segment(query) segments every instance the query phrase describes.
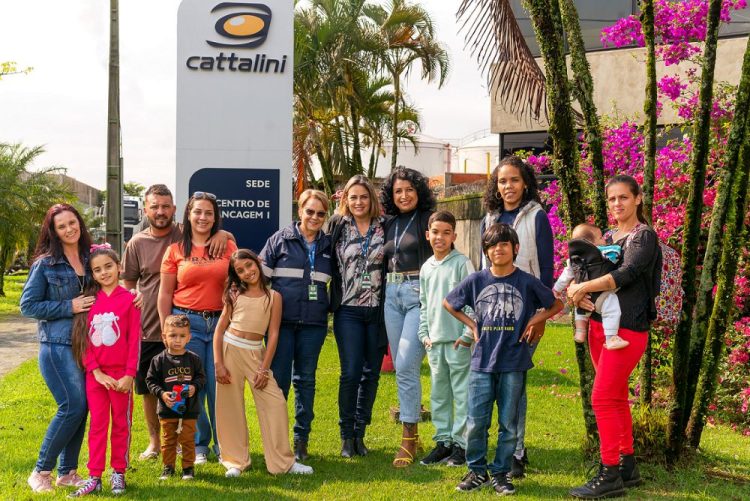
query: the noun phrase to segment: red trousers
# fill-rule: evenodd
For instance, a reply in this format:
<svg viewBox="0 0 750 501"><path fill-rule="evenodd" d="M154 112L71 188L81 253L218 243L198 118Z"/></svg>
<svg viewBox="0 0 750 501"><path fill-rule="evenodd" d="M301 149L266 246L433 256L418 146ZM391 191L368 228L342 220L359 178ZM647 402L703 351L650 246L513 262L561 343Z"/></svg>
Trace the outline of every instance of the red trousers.
<svg viewBox="0 0 750 501"><path fill-rule="evenodd" d="M89 454L88 469L91 476L101 477L106 465L107 440L111 416L110 455L110 465L114 471L124 474L129 462L130 433L132 420L133 401L132 392L124 393L106 389L103 385L97 382L92 373L86 372L86 391L90 416L90 425L88 438ZM112 371L102 368L103 372L117 380L125 375L124 372Z"/></svg>
<svg viewBox="0 0 750 501"><path fill-rule="evenodd" d="M619 455L633 454L632 418L629 403L629 377L645 351L648 337L646 332L633 331L621 327L618 332L619 336L631 344L625 348L611 351L604 348L605 338L602 323L592 320L589 324L589 345L592 361L596 371L592 395L592 404L600 437L601 459L604 465L611 466L619 464Z"/></svg>

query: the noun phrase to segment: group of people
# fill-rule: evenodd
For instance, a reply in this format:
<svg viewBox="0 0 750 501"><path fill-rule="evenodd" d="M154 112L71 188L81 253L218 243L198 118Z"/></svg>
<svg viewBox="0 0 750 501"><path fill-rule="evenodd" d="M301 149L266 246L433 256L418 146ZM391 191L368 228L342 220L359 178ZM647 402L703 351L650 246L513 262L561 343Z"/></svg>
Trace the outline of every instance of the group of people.
<svg viewBox="0 0 750 501"><path fill-rule="evenodd" d="M266 466L270 473L313 473L303 462L309 457L318 361L331 313L341 367L338 396L341 457L367 456L365 438L377 392L383 355L389 347L395 368L402 436L392 466L403 469L416 461L422 405L420 369L427 355L431 376L431 406L435 446L419 463L469 467L456 489L467 492L491 484L498 494L514 494L512 479L525 476L526 374L547 320L563 309L562 299L578 307L576 329L587 330L592 359L597 371L592 399L601 438L601 468L593 479L570 493L576 497L595 498L617 494L641 481L633 456L632 425L628 404L628 378L644 350L653 308L653 280L658 271L659 245L654 231L642 223L640 187L631 177L617 176L607 184L607 203L617 226L594 243L620 249L610 272L592 280L553 284L553 239L549 221L540 201L534 172L518 157L504 157L489 179L484 200L486 214L481 223L482 269L475 271L470 260L455 248L456 218L448 211L439 211L425 176L402 166L390 173L379 193L365 176L353 176L345 185L335 214L327 221L330 201L322 191L306 190L298 200L299 220L273 234L258 253L237 247L233 235L221 230L221 213L214 194L197 191L188 200L181 225L173 222L175 206L166 185L152 185L145 194L145 214L150 225L131 239L121 260L107 245L93 245L80 214L71 205L57 204L46 213L30 274L21 297L21 313L39 320L40 371L58 405L28 483L35 492L51 491L54 486L75 486L74 497L101 490L109 431L112 492L124 493L129 452L133 389L142 396L150 443L139 457L144 460L162 457L164 481L175 474L177 446L181 446L183 480L193 479L195 467L215 455L233 478L250 466L244 396L245 380L250 384L258 416ZM88 412L91 416L87 481L76 472ZM487 463L487 435L495 404L499 415L498 443L494 459ZM286 402L292 386L295 394L293 440L290 444ZM615 321L594 295L614 296L619 316Z"/></svg>

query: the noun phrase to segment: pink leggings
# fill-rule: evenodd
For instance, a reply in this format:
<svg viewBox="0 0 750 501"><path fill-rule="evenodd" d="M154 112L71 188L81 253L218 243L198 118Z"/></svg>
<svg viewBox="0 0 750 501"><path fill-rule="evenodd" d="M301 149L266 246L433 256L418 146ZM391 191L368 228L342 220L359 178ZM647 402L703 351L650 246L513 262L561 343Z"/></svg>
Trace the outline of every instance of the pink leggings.
<svg viewBox="0 0 750 501"><path fill-rule="evenodd" d="M610 351L603 347L605 339L602 323L591 320L589 326L589 345L592 361L596 371L593 388L592 403L600 436L601 460L604 465L611 466L619 464L619 455L633 454L632 418L629 405L629 376L638 363L645 350L647 342L647 332L638 332L623 328L619 328L618 335L625 340L629 341L630 345L623 349Z"/></svg>
<svg viewBox="0 0 750 501"><path fill-rule="evenodd" d="M110 464L113 470L119 473L125 473L129 460L130 432L131 428L133 404L132 392L123 393L107 389L97 381L91 372L86 373L86 388L88 404L91 416L88 440L89 444L89 455L88 468L91 476L101 477L106 465L107 440L111 422L110 445ZM105 373L116 379L121 378L125 372L102 369Z"/></svg>

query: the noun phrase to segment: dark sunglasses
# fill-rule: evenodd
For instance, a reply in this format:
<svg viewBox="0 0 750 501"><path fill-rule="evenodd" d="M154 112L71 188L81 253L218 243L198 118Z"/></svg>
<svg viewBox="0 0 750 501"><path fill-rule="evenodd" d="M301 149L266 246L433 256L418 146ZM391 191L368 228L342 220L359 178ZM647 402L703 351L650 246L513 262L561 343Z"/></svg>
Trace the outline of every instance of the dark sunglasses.
<svg viewBox="0 0 750 501"><path fill-rule="evenodd" d="M217 199L216 195L212 193L200 191L197 191L193 193L192 198L195 199L206 199L214 201Z"/></svg>
<svg viewBox="0 0 750 501"><path fill-rule="evenodd" d="M312 209L306 208L308 209L304 209L305 214L309 217L311 217L315 215L319 218L325 218L327 214L325 211L315 211Z"/></svg>

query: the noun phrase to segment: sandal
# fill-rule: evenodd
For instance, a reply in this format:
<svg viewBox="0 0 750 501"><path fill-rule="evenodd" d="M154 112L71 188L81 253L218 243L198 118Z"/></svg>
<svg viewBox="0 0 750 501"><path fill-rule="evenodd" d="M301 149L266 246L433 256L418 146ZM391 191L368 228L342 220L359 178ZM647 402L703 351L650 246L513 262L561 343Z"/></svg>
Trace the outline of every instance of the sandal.
<svg viewBox="0 0 750 501"><path fill-rule="evenodd" d="M406 467L410 465L414 462L414 455L408 449L401 445L399 451L393 461L392 465L397 468L402 468ZM418 437L402 437L402 441L416 441ZM402 452L407 454L409 456L400 456Z"/></svg>

